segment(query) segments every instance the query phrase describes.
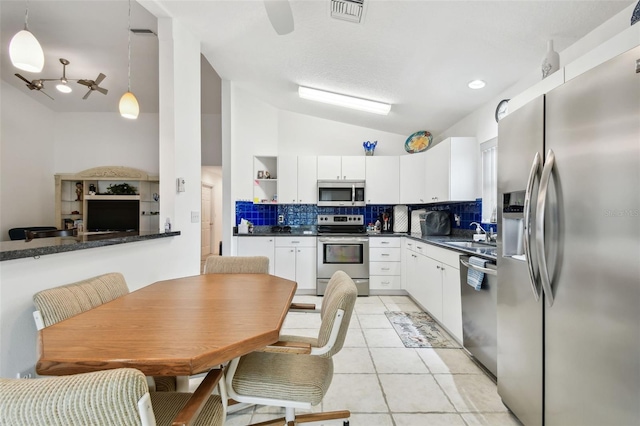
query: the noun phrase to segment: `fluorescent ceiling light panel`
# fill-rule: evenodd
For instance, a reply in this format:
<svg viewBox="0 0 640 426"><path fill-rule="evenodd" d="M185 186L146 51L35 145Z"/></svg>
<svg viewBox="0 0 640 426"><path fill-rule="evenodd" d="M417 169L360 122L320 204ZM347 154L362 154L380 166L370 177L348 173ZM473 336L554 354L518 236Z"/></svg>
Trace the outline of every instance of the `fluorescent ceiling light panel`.
<svg viewBox="0 0 640 426"><path fill-rule="evenodd" d="M305 99L312 100L325 103L354 109L382 115L388 115L392 105L383 103L349 96L301 86L299 86L299 97Z"/></svg>

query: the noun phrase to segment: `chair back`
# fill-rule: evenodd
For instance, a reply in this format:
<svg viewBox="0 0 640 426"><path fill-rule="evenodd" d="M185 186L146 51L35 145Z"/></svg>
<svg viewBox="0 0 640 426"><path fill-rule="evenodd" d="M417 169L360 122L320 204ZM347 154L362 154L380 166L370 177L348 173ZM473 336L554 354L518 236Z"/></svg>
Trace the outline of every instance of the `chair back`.
<svg viewBox="0 0 640 426"><path fill-rule="evenodd" d="M149 392L145 377L139 370L124 368L76 375L36 379L10 379L0 378L0 425L20 425L43 426L52 424L78 426L91 425L140 425L143 420L137 403Z"/></svg>
<svg viewBox="0 0 640 426"><path fill-rule="evenodd" d="M269 258L265 256L209 256L206 260L204 267L204 274L219 273L231 274L238 273L269 274Z"/></svg>
<svg viewBox="0 0 640 426"><path fill-rule="evenodd" d="M130 292L123 275L119 273L109 273L74 283L41 291L32 296L34 303L39 312L45 327L49 326L103 304Z"/></svg>
<svg viewBox="0 0 640 426"><path fill-rule="evenodd" d="M34 227L20 227L9 229L8 233L10 240L24 240L26 237L26 231L52 231L58 228L51 226L36 226Z"/></svg>
<svg viewBox="0 0 640 426"><path fill-rule="evenodd" d="M357 297L357 287L351 278L344 271L337 271L332 276L327 286L324 297L321 309L321 324L318 337L318 347L323 347L329 340L335 322L337 310L344 310L344 315L341 321L337 339L333 347L327 353L318 356L331 357L337 353L342 349L350 321Z"/></svg>

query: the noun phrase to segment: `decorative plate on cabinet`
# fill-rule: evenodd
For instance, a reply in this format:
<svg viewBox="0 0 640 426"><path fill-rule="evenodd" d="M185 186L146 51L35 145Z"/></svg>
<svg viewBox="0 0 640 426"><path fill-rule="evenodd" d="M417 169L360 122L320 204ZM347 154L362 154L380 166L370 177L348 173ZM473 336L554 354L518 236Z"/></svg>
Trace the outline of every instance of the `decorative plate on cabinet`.
<svg viewBox="0 0 640 426"><path fill-rule="evenodd" d="M416 153L424 151L429 147L432 141L432 136L430 132L426 131L417 131L407 138L405 145L405 150L409 153Z"/></svg>

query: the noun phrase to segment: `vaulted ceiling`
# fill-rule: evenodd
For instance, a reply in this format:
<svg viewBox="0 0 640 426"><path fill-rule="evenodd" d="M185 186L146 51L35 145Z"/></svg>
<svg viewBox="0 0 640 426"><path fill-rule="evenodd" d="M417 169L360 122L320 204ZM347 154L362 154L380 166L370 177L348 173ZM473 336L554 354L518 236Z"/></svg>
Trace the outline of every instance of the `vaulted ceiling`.
<svg viewBox="0 0 640 426"><path fill-rule="evenodd" d="M329 0L290 0L295 26L294 32L278 36L269 22L262 0L230 0L182 1L156 0L158 4L202 40L202 51L217 73L277 108L407 135L417 130L429 130L436 135L498 95L540 65L549 39L554 39L556 51L562 51L634 1L437 1L365 0L364 20L359 25L330 18ZM26 2L3 0L0 4L2 48L1 78L56 111L116 111L119 98L127 89L127 1L29 1L29 28L41 43L45 53L45 68L41 75L25 73L13 68L8 57L9 39L23 27ZM131 88L138 98L143 112L158 112L158 39L153 35L132 35ZM389 116L378 116L314 103L297 98L298 84L390 103L394 105ZM100 72L108 76L101 85L110 90L107 96L94 92L87 100L81 100L87 89L75 83L73 94L57 93L54 82L45 83L46 90L55 100L27 88L13 73L19 72L28 79L61 77L62 67L57 58L68 59L67 78L95 79ZM132 7L132 27L157 31L156 18L135 1ZM482 90L470 90L466 85L472 79L483 79L488 85Z"/></svg>

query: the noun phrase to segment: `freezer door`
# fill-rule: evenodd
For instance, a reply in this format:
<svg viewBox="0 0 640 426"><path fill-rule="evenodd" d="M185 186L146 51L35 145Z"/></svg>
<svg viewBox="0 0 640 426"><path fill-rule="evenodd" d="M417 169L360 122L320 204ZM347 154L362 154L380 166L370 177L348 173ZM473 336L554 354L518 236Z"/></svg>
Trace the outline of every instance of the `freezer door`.
<svg viewBox="0 0 640 426"><path fill-rule="evenodd" d="M545 425L637 425L640 418L640 85L640 74L636 72L636 64L640 59L640 48L636 48L564 84L546 96L546 148L554 152L556 165L550 179L545 226L545 247L554 298L553 306L545 309Z"/></svg>
<svg viewBox="0 0 640 426"><path fill-rule="evenodd" d="M497 372L498 391L504 403L527 426L542 425L543 409L543 306L541 300L535 300L527 262L523 256L522 243L524 212L518 210L525 198L511 199L506 214L503 194L526 191L535 155L543 156L544 118L544 98L540 97L510 114L500 121L498 139L498 221L500 228L498 243L497 340ZM537 184L532 192L537 194ZM531 204L535 206L535 195ZM539 182L539 174L534 181ZM534 283L538 288L540 283Z"/></svg>

